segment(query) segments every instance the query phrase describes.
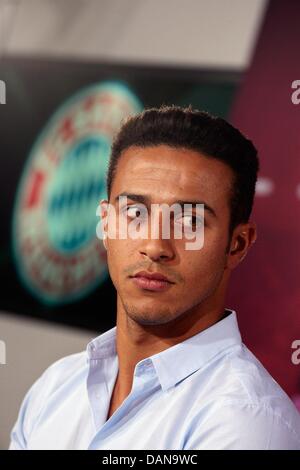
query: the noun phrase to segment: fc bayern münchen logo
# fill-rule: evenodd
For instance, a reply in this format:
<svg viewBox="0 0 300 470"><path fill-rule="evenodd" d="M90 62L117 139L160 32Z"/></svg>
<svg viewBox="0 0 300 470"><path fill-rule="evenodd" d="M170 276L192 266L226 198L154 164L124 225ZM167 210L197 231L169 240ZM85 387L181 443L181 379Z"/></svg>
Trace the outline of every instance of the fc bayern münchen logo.
<svg viewBox="0 0 300 470"><path fill-rule="evenodd" d="M13 248L18 271L23 282L33 295L46 303L56 304L73 301L86 295L102 283L107 276L106 254L102 241L97 238L96 233L97 218L96 209L100 199L106 198L105 180L111 145L113 136L117 131L123 118L141 111L141 103L124 83L108 81L85 88L67 101L52 117L33 147L19 185L13 220Z"/></svg>

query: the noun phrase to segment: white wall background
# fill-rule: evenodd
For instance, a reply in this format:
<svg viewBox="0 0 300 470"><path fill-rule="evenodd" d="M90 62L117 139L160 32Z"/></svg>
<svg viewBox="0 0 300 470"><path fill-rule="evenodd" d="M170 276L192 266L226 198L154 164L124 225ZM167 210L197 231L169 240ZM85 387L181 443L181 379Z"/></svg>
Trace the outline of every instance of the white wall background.
<svg viewBox="0 0 300 470"><path fill-rule="evenodd" d="M71 57L79 59L108 60L114 61L185 65L243 70L248 66L267 4L266 0L62 0L0 0L0 56L11 54L50 57ZM0 313L0 339L5 340L7 347L7 365L0 367L0 448L8 448L9 433L17 415L18 409L24 394L45 368L58 358L84 349L91 336L83 332Z"/></svg>
<svg viewBox="0 0 300 470"><path fill-rule="evenodd" d="M7 449L9 444L9 434L16 419L21 402L25 394L33 383L50 364L64 356L85 350L88 342L98 334L87 333L74 329L51 324L41 321L28 320L18 316L10 315L0 312L0 339L5 342L6 350L6 365L0 364L0 449Z"/></svg>
<svg viewBox="0 0 300 470"><path fill-rule="evenodd" d="M227 67L241 69L248 65L255 40L268 0L0 0L0 51L7 53L29 54L53 56L69 56L93 59L105 58L106 59L138 62L192 65L210 67Z"/></svg>

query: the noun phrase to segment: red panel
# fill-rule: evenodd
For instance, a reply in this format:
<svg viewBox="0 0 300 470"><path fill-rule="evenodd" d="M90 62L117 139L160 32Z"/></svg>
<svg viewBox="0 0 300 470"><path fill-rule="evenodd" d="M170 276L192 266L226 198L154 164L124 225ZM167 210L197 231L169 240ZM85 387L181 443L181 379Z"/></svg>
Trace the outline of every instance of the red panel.
<svg viewBox="0 0 300 470"><path fill-rule="evenodd" d="M258 226L258 239L245 261L233 275L227 304L237 309L244 340L280 384L290 395L300 392L300 365L294 365L291 360L291 344L293 340L300 339L300 153L300 105L293 105L291 98L293 91L291 85L293 81L300 78L300 2L293 0L275 0L270 3L250 69L234 106L231 121L252 139L259 151L261 166L260 176L270 179L274 189L267 195L256 195L253 217Z"/></svg>

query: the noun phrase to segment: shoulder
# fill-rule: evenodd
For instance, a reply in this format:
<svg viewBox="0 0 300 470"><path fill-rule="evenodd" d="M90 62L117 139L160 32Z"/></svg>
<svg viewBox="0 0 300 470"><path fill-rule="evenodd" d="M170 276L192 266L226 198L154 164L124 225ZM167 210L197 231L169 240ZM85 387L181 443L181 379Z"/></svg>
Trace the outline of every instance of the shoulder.
<svg viewBox="0 0 300 470"><path fill-rule="evenodd" d="M245 345L241 344L233 349L224 357L211 366L211 379L208 386L205 412L200 401L193 406L193 428L194 439L205 443L203 448L214 448L253 449L300 449L300 415L291 400L260 362Z"/></svg>
<svg viewBox="0 0 300 470"><path fill-rule="evenodd" d="M27 440L38 420L40 415L51 398L57 393L63 392L63 389L70 390L75 386L84 381L88 371L87 358L86 351L64 357L56 361L45 370L39 378L35 381L26 394L23 400L19 411L17 420L11 433L11 448L26 448Z"/></svg>
<svg viewBox="0 0 300 470"><path fill-rule="evenodd" d="M41 401L45 398L45 394L48 397L57 391L61 387L65 387L76 381L81 377L85 376L88 370L87 363L87 355L85 351L66 356L56 361L47 368L40 377L33 385L29 391L29 393L37 398L37 395L41 395Z"/></svg>
<svg viewBox="0 0 300 470"><path fill-rule="evenodd" d="M226 401L239 401L254 406L258 405L264 408L272 410L280 416L284 411L289 417L289 412L294 416L299 418L299 414L294 412L297 410L291 400L286 393L251 351L243 344L233 354L229 355L224 362L224 366L228 371L228 381L232 388L229 396L226 396Z"/></svg>
<svg viewBox="0 0 300 470"><path fill-rule="evenodd" d="M194 424L190 429L185 442L185 449L236 450L300 450L300 435L299 420L286 420L282 414L277 414L272 408L257 404L251 404L246 402L220 401L207 415L205 420L197 419L197 415L194 416Z"/></svg>
<svg viewBox="0 0 300 470"><path fill-rule="evenodd" d="M49 366L45 371L42 376L46 380L51 382L55 385L59 385L63 380L63 382L67 381L81 373L86 370L87 366L87 355L86 351L82 351L77 353L66 356L56 361Z"/></svg>

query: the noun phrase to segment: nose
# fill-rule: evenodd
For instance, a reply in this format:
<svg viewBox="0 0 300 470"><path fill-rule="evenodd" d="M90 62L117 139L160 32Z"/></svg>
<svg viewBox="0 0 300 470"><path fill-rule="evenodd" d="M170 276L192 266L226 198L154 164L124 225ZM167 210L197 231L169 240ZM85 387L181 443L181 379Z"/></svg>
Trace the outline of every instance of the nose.
<svg viewBox="0 0 300 470"><path fill-rule="evenodd" d="M159 217L159 221L157 221L158 227L157 224L154 228L155 223L152 219L148 227L148 237L141 240L141 244L139 248L140 254L149 258L154 261L163 260L171 260L174 256L174 249L172 244L171 237L167 238L162 238L162 227L163 223L162 214L160 213ZM151 236L151 222L153 227L152 231L155 236Z"/></svg>
<svg viewBox="0 0 300 470"><path fill-rule="evenodd" d="M174 255L173 251L169 245L169 240L157 239L149 239L144 241L143 246L139 248L140 254L149 258L153 261L166 260L172 259Z"/></svg>

